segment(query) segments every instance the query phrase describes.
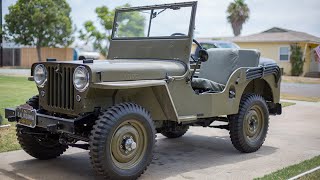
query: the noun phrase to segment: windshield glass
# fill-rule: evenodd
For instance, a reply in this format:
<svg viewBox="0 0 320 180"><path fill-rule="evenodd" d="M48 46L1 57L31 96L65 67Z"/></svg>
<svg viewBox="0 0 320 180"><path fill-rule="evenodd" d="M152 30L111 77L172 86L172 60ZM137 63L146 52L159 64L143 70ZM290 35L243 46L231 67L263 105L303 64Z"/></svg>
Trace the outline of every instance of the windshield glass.
<svg viewBox="0 0 320 180"><path fill-rule="evenodd" d="M130 38L138 38L159 37L188 36L189 34L190 21L191 17L192 7L172 7L170 8L161 8L146 10L135 10L117 11L116 19L115 24L113 35L113 39Z"/></svg>

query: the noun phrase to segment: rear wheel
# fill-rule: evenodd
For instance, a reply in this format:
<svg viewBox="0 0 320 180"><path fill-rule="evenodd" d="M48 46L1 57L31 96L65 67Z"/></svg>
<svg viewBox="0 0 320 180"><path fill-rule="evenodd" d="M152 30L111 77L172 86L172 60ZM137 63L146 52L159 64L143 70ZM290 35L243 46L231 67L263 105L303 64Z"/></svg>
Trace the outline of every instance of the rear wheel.
<svg viewBox="0 0 320 180"><path fill-rule="evenodd" d="M261 147L265 140L267 134L269 122L269 114L267 105L265 101L262 96L254 94L248 94L243 96L241 100L238 114L233 115L229 116L229 122L230 136L232 143L236 149L242 152L248 153L257 151Z"/></svg>
<svg viewBox="0 0 320 180"><path fill-rule="evenodd" d="M183 126L178 126L170 130L165 130L160 133L168 138L178 138L182 136L188 131L189 127L190 126L185 125L181 125Z"/></svg>
<svg viewBox="0 0 320 180"><path fill-rule="evenodd" d="M152 160L153 151L155 142L155 128L149 113L145 109L138 105L131 103L122 103L108 109L106 112L102 113L91 131L89 152L92 165L97 173L107 179L136 179L143 173Z"/></svg>
<svg viewBox="0 0 320 180"><path fill-rule="evenodd" d="M16 133L18 141L24 151L28 153L30 155L36 158L41 160L45 160L55 158L61 155L68 147L67 145L60 144L59 141L59 135L55 134L52 134L46 131L39 128L31 128L20 125L17 125ZM31 106L35 109L38 109L39 105L39 97L37 96L33 96L35 97L30 98L26 103Z"/></svg>

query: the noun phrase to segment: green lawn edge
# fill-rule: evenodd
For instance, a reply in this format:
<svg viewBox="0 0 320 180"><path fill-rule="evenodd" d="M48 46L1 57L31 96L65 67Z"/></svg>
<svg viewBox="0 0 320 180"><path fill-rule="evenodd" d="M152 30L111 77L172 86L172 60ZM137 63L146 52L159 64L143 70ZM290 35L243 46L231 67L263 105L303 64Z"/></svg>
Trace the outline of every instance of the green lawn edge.
<svg viewBox="0 0 320 180"><path fill-rule="evenodd" d="M288 179L295 176L305 172L314 168L320 166L320 155L313 158L309 159L297 164L289 166L274 172L269 174L262 177L256 178L253 180L283 180Z"/></svg>

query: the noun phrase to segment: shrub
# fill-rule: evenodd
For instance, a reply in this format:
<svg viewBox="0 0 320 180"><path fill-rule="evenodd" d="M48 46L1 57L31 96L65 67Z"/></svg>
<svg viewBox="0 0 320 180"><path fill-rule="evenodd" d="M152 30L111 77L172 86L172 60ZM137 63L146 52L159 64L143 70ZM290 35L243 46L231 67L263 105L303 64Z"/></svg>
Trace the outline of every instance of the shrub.
<svg viewBox="0 0 320 180"><path fill-rule="evenodd" d="M291 50L290 61L292 66L291 71L291 75L294 76L300 76L303 72L303 64L304 66L303 54L302 50L300 46L296 44L291 44L293 45L290 45Z"/></svg>

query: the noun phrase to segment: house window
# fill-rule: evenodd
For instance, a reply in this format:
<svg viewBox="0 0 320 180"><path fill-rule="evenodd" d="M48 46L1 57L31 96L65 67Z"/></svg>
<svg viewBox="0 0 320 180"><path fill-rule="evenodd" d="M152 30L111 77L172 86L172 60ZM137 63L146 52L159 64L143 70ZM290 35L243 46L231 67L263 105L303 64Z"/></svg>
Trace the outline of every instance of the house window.
<svg viewBox="0 0 320 180"><path fill-rule="evenodd" d="M290 52L290 48L288 47L280 47L279 52L279 60L284 61L288 61L289 60Z"/></svg>

